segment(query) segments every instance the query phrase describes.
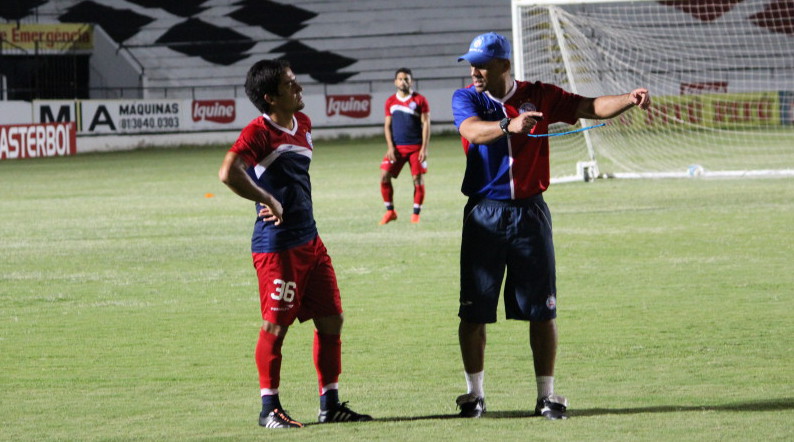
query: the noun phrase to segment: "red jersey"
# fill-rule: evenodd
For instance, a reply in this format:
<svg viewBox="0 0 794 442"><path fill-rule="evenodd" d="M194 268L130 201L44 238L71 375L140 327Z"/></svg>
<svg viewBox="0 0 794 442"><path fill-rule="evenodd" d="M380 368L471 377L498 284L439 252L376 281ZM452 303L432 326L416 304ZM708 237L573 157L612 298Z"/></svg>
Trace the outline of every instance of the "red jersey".
<svg viewBox="0 0 794 442"><path fill-rule="evenodd" d="M252 252L259 253L277 252L306 243L318 235L313 214L309 168L313 152L313 146L311 136L311 120L304 114L298 111L293 118L293 126L291 130L278 125L266 115L256 118L245 127L230 150L238 154L249 166L248 173L255 183L273 196L283 205L283 223L277 226L272 222L266 222L257 217L252 238ZM256 214L262 206L256 203Z"/></svg>

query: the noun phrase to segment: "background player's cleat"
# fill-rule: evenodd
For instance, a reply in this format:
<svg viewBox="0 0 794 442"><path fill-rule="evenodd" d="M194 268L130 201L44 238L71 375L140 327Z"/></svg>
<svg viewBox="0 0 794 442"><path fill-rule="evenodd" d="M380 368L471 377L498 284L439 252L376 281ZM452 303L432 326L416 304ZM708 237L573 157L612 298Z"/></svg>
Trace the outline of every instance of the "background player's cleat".
<svg viewBox="0 0 794 442"><path fill-rule="evenodd" d="M392 210L388 210L384 215L379 224L382 225L389 223L389 222L397 220L397 216L396 211Z"/></svg>
<svg viewBox="0 0 794 442"><path fill-rule="evenodd" d="M461 410L458 416L468 418L479 418L486 412L486 408L484 399L468 392L467 394L461 395L456 399L456 404Z"/></svg>
<svg viewBox="0 0 794 442"><path fill-rule="evenodd" d="M346 406L347 402L342 403L338 403L327 410L320 410L318 417L318 423L344 422L361 422L374 420L370 415L356 413Z"/></svg>
<svg viewBox="0 0 794 442"><path fill-rule="evenodd" d="M562 396L556 396L554 395L537 400L534 416L542 416L550 420L567 419L566 409L567 411L568 402L566 398Z"/></svg>
<svg viewBox="0 0 794 442"><path fill-rule="evenodd" d="M411 219L411 223L413 223L415 224L420 222L420 215L418 214L412 214Z"/></svg>
<svg viewBox="0 0 794 442"><path fill-rule="evenodd" d="M274 409L266 415L260 412L259 425L268 428L300 428L304 426L303 424L294 420L282 409Z"/></svg>

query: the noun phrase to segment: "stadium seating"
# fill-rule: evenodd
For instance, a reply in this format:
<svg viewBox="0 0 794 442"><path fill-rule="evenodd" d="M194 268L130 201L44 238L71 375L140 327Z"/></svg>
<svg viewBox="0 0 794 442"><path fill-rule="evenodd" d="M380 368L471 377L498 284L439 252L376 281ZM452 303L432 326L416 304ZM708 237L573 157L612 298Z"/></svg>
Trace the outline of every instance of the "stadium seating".
<svg viewBox="0 0 794 442"><path fill-rule="evenodd" d="M386 82L390 88L394 69L404 66L411 68L418 81L467 77L468 71L455 61L476 34L492 30L511 36L510 0L485 3L473 0L414 0L397 2L390 0L299 0L289 1L247 0L106 0L99 2L88 0L20 0L0 6L0 17L25 23L70 22L87 22L99 24L122 51L128 51L137 62L148 97L179 95L179 90L222 89L237 86L253 61L263 58L285 58L291 61L293 69L305 85L319 87L356 82ZM93 69L100 76L102 67Z"/></svg>

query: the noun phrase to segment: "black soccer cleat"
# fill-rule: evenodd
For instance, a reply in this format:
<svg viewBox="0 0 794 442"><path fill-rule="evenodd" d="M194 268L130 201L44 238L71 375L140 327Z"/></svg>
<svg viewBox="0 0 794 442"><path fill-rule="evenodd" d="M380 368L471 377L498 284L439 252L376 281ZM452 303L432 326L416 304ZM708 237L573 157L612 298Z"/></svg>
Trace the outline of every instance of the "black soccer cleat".
<svg viewBox="0 0 794 442"><path fill-rule="evenodd" d="M373 420L372 416L364 414L360 414L353 411L346 406L347 402L338 403L326 410L320 410L318 417L318 422L321 423L346 422L361 422Z"/></svg>
<svg viewBox="0 0 794 442"><path fill-rule="evenodd" d="M554 420L567 419L568 417L566 413L568 402L566 398L562 396L557 396L553 395L537 400L534 416L542 416L550 420Z"/></svg>
<svg viewBox="0 0 794 442"><path fill-rule="evenodd" d="M466 393L468 394L460 395L456 400L456 404L461 410L458 416L466 418L479 418L486 412L486 408L484 398L475 395L471 393Z"/></svg>
<svg viewBox="0 0 794 442"><path fill-rule="evenodd" d="M275 409L266 414L264 412L260 413L259 420L259 425L268 428L300 428L304 426L303 424L294 420L282 409Z"/></svg>

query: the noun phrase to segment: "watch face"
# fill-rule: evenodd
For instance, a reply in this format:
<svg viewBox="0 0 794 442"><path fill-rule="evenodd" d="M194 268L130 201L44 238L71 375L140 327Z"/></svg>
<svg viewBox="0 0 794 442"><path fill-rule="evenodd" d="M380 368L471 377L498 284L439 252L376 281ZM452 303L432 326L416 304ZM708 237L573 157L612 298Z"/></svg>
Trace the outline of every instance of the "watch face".
<svg viewBox="0 0 794 442"><path fill-rule="evenodd" d="M510 122L510 120L509 118L505 118L500 121L499 126L503 133L508 134L508 130L507 128Z"/></svg>

